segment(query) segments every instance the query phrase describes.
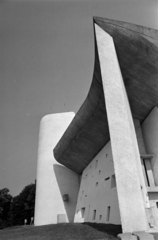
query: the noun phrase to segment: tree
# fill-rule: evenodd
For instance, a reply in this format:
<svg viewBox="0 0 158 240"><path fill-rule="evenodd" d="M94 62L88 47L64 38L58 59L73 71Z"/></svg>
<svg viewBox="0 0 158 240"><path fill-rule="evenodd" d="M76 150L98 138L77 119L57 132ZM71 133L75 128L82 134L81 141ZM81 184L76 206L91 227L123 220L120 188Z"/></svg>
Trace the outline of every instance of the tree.
<svg viewBox="0 0 158 240"><path fill-rule="evenodd" d="M36 182L35 180L35 184L31 184L24 187L20 194L14 197L12 197L9 193L9 189L5 188L1 190L0 191L0 229L4 228L9 226L22 225L24 224L24 220L27 219L27 224L29 224L31 220L32 219L30 218L34 216L35 196L36 186Z"/></svg>
<svg viewBox="0 0 158 240"><path fill-rule="evenodd" d="M3 228L9 225L10 224L11 214L11 206L13 197L9 194L9 189L5 188L1 190L0 191L0 228Z"/></svg>
<svg viewBox="0 0 158 240"><path fill-rule="evenodd" d="M27 223L29 224L31 220L31 216L32 218L34 215L35 197L36 184L29 184L31 185L27 185L18 196L14 197L13 200L11 212L12 212L12 217L13 225L23 225L24 223L24 219L27 219Z"/></svg>

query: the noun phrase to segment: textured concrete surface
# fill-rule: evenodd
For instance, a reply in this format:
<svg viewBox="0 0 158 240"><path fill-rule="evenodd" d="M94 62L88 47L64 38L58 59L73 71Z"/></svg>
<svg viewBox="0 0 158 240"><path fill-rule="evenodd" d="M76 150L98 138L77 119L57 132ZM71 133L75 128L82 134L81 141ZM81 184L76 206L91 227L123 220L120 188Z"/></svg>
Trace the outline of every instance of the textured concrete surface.
<svg viewBox="0 0 158 240"><path fill-rule="evenodd" d="M119 28L120 27L122 28L131 30L138 33L139 34L144 35L144 36L149 38L151 40L149 41L154 41L156 44L156 40L158 40L158 31L154 29L138 25L127 22L119 21L111 19L99 17L95 16L94 19L94 20L96 23L103 22L105 24L107 24L115 26Z"/></svg>
<svg viewBox="0 0 158 240"><path fill-rule="evenodd" d="M157 82L158 74L158 31L148 28L127 23L101 18L94 18L94 22L113 37L117 55L123 78L127 92L133 117L140 120L141 123L146 117L154 106L158 104L158 80ZM80 174L90 162L109 140L109 133L107 119L107 115L104 102L104 97L102 85L102 79L100 71L100 62L98 56L96 38L95 41L95 62L93 78L89 93L85 101L79 110L74 119L54 150L55 156L58 161L76 172Z"/></svg>
<svg viewBox="0 0 158 240"><path fill-rule="evenodd" d="M150 233L154 236L154 240L158 240L158 230L156 234L156 232L154 233Z"/></svg>
<svg viewBox="0 0 158 240"><path fill-rule="evenodd" d="M75 218L75 222L91 222L113 224L121 224L119 207L118 202L117 191L115 178L114 171L113 160L110 141L106 146L102 149L85 169L83 172L78 197ZM96 211L96 215L94 220L94 210ZM83 215L82 213L82 209L85 208Z"/></svg>
<svg viewBox="0 0 158 240"><path fill-rule="evenodd" d="M138 240L155 240L153 235L145 232L144 231L142 232L133 232L133 236L134 235L138 237Z"/></svg>
<svg viewBox="0 0 158 240"><path fill-rule="evenodd" d="M130 233L125 233L121 234L117 234L119 235L117 236L119 240L138 240L137 237L138 236L135 236Z"/></svg>
<svg viewBox="0 0 158 240"><path fill-rule="evenodd" d="M101 29L99 26L95 25L96 36L101 69L102 79L107 113L108 119L111 143L116 179L119 204L122 226L123 232L128 232L139 231L148 229L146 214L140 185L142 185L141 179L139 177L140 173L139 170L138 163L140 163L140 157L134 128L133 121L127 96L120 69L117 57L113 40L111 36Z"/></svg>
<svg viewBox="0 0 158 240"><path fill-rule="evenodd" d="M38 154L37 169L37 186L36 190L35 213L35 226L48 224L57 223L57 219L60 214L65 214L67 222L73 222L74 216L79 186L78 175L65 167L58 164L57 163L53 155L53 149L74 117L74 113L67 112L69 113L64 113L54 114L48 115L42 118L40 125L39 142ZM63 194L69 194L70 202L63 202L62 198Z"/></svg>

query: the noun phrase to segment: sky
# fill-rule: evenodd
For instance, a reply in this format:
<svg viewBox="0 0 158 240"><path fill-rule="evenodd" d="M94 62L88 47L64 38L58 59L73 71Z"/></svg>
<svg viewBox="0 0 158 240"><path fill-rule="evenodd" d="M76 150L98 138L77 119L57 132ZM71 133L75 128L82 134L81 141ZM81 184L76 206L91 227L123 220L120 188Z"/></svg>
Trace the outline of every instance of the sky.
<svg viewBox="0 0 158 240"><path fill-rule="evenodd" d="M133 23L157 29L158 30L158 0L58 0L1 0L0 3L0 189L5 187L9 189L11 194L14 196L20 193L25 186L34 182L36 178L39 126L41 118L45 115L55 113L73 111L76 113L86 97L92 80L94 60L93 16L109 18Z"/></svg>

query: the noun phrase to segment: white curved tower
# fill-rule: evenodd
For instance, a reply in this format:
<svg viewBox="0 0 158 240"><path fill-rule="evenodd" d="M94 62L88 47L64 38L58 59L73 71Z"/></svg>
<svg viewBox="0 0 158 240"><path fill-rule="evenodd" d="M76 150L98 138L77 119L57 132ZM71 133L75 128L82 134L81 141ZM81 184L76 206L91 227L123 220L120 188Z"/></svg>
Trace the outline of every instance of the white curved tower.
<svg viewBox="0 0 158 240"><path fill-rule="evenodd" d="M74 112L68 112L66 113L51 114L43 117L40 124L39 143L38 151L37 174L36 194L35 209L35 218L34 222L36 226L41 225L45 225L55 223L62 221L72 222L74 217L77 199L79 186L79 182L78 175L69 169L57 163L54 157L53 153L53 149L61 137L72 120L74 116ZM68 200L63 201L64 196L68 196Z"/></svg>

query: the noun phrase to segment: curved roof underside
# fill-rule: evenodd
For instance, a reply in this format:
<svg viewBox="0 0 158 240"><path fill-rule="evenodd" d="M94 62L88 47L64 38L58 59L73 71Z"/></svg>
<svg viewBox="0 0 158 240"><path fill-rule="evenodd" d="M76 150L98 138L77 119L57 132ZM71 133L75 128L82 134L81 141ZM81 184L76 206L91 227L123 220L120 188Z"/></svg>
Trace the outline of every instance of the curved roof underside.
<svg viewBox="0 0 158 240"><path fill-rule="evenodd" d="M158 31L148 28L128 23L107 19L95 17L94 22L113 37L114 42L123 78L126 88L132 112L134 118L140 119L141 123L146 117L154 106L158 104ZM57 161L79 174L80 174L96 155L110 139L104 97L97 47L96 42L95 43L95 60L93 78L91 86L87 97L71 123L54 149L54 155Z"/></svg>

